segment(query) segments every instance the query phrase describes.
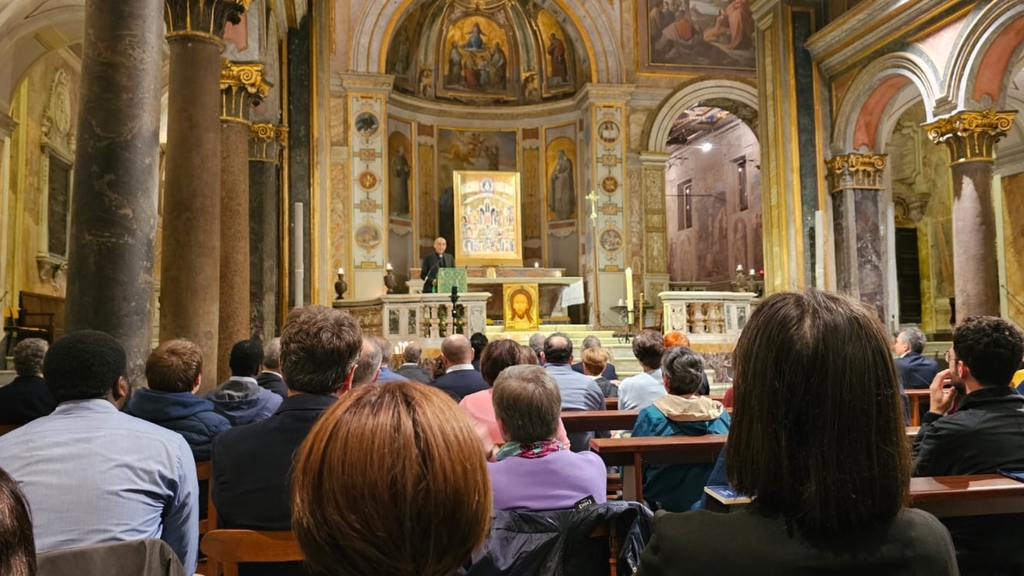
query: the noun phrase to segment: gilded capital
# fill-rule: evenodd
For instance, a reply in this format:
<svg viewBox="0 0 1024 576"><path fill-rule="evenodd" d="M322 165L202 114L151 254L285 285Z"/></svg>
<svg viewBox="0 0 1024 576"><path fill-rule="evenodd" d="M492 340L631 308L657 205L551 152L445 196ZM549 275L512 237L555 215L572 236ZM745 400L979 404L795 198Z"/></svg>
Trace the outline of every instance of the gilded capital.
<svg viewBox="0 0 1024 576"><path fill-rule="evenodd" d="M253 0L165 0L165 20L169 38L178 35L201 35L222 39L227 21L236 24L240 23L242 14L246 12Z"/></svg>
<svg viewBox="0 0 1024 576"><path fill-rule="evenodd" d="M886 159L885 155L851 153L832 157L825 161L827 179L830 192L836 192L846 189L882 189L884 185L882 178L884 169L886 165Z"/></svg>
<svg viewBox="0 0 1024 576"><path fill-rule="evenodd" d="M952 164L970 161L993 161L995 144L1006 135L1012 126L1016 111L997 111L992 108L981 111L963 111L944 117L923 125L932 141L937 144L944 143L949 149Z"/></svg>
<svg viewBox="0 0 1024 576"><path fill-rule="evenodd" d="M287 145L288 127L267 123L257 123L251 125L250 150L250 160L272 162L278 162L280 150Z"/></svg>
<svg viewBox="0 0 1024 576"><path fill-rule="evenodd" d="M237 63L224 59L222 64L220 85L222 96L222 119L248 122L251 108L259 104L268 95L271 85L264 77L264 65L257 63Z"/></svg>

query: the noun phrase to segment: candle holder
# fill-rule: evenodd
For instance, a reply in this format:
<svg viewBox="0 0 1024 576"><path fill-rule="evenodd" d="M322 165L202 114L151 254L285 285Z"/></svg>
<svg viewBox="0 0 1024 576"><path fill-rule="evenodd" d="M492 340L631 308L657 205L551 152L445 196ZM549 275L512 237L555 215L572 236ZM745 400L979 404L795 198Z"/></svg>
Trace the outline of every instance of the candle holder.
<svg viewBox="0 0 1024 576"><path fill-rule="evenodd" d="M396 286L396 280L392 270L388 269L383 277L385 286L388 294L393 293Z"/></svg>
<svg viewBox="0 0 1024 576"><path fill-rule="evenodd" d="M338 272L338 278L334 285L335 292L338 300L344 300L344 293L348 290L348 285L344 278L344 272Z"/></svg>

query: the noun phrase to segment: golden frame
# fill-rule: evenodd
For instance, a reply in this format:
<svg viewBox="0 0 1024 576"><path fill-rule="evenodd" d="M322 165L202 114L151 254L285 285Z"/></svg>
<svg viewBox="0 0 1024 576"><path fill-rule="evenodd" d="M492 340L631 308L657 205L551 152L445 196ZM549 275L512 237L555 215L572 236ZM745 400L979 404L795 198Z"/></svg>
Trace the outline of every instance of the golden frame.
<svg viewBox="0 0 1024 576"><path fill-rule="evenodd" d="M532 332L538 330L540 323L539 300L539 284L506 284L503 288L503 328L507 331L523 331ZM514 298L520 295L525 296L525 303L527 308L521 318L517 318L513 303Z"/></svg>
<svg viewBox="0 0 1024 576"><path fill-rule="evenodd" d="M460 266L477 265L491 265L522 266L521 180L519 172L481 171L467 171L455 170L453 176L455 221L454 226L456 265ZM496 228L509 234L500 241L512 241L511 245L506 244L504 249L491 250L471 249L466 245L478 238L463 238L464 231L463 218L468 215L468 206L481 202L482 198L494 199L496 203L505 208L505 215L498 215L512 221L501 224L488 224L490 230Z"/></svg>

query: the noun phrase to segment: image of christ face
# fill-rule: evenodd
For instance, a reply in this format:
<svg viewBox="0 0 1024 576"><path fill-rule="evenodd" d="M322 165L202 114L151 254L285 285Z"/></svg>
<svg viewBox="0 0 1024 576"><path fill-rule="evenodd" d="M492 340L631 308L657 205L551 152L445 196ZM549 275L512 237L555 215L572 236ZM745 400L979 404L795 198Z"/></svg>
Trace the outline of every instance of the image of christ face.
<svg viewBox="0 0 1024 576"><path fill-rule="evenodd" d="M515 294L512 299L512 309L517 319L525 319L530 308L530 303L526 294L520 292Z"/></svg>
<svg viewBox="0 0 1024 576"><path fill-rule="evenodd" d="M434 243L434 247L437 254L441 254L445 252L446 246L446 240L443 238L437 238Z"/></svg>

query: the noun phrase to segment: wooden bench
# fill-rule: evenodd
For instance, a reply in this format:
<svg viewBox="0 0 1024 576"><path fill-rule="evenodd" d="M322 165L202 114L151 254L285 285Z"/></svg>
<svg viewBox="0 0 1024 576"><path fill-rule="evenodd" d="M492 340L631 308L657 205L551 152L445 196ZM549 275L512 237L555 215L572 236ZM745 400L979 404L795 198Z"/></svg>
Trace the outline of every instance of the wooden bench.
<svg viewBox="0 0 1024 576"><path fill-rule="evenodd" d="M945 517L1024 513L1024 483L998 474L910 478L910 505L929 512L939 518ZM750 503L750 499L742 496L726 499L710 488L706 488L707 500L707 509L719 512L729 512Z"/></svg>
<svg viewBox="0 0 1024 576"><path fill-rule="evenodd" d="M906 389L905 392L908 396L910 417L912 426L920 426L921 422L920 416L921 412L920 408L923 403L926 411L929 406L930 389Z"/></svg>
<svg viewBox="0 0 1024 576"><path fill-rule="evenodd" d="M19 316L17 324L18 331L17 340L19 341L31 337L41 337L51 343L63 335L65 322L65 299L61 297L22 291L19 295Z"/></svg>
<svg viewBox="0 0 1024 576"><path fill-rule="evenodd" d="M565 411L561 413L561 418L567 433L576 433L596 431L621 430L632 430L640 411L598 410L599 411Z"/></svg>
<svg viewBox="0 0 1024 576"><path fill-rule="evenodd" d="M293 533L289 531L216 530L212 530L203 536L200 547L208 559L222 566L224 576L238 576L239 563L268 563L302 561L304 556Z"/></svg>
<svg viewBox="0 0 1024 576"><path fill-rule="evenodd" d="M612 398L605 398L605 404L606 410L618 410L618 397Z"/></svg>

